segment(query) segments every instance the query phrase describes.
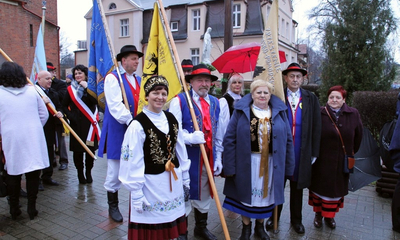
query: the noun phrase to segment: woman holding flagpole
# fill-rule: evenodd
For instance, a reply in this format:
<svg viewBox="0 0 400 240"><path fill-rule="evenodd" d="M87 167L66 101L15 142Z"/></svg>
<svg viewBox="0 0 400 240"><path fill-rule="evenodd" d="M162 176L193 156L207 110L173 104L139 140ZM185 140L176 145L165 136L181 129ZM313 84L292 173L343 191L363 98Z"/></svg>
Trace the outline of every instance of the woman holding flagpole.
<svg viewBox="0 0 400 240"><path fill-rule="evenodd" d="M93 153L98 148L98 144L100 133L100 128L98 122L98 117L97 100L89 94L87 92L87 88L88 68L83 65L77 65L72 70L73 78L69 87L68 85L68 93L63 100L64 111L70 121L70 125L75 131L81 139L86 139L86 144ZM78 178L80 184L92 183L93 179L91 173L91 169L93 168L94 158L87 154L86 155L85 162L86 170L84 175L84 166L83 161L85 150L75 138L70 138L70 149L73 153L73 159L77 170Z"/></svg>
<svg viewBox="0 0 400 240"><path fill-rule="evenodd" d="M185 215L185 198L188 198L190 181L189 174L190 162L188 158L183 137L176 119L170 112L161 111L168 97L168 82L163 76L151 76L144 85L145 98L148 104L135 118L129 125L122 144L119 174L119 179L130 192L130 208L128 234L128 239L152 240L173 239L185 234L187 229Z"/></svg>

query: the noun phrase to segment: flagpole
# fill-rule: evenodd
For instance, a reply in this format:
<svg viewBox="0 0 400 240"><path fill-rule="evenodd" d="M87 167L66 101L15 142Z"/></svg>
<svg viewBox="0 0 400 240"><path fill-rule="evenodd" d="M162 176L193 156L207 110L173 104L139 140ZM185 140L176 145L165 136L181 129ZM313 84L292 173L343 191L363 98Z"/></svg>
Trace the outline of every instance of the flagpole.
<svg viewBox="0 0 400 240"><path fill-rule="evenodd" d="M102 4L98 2L100 1L98 0L96 0L102 20L104 29L105 29L105 33L107 40L108 45L111 56L118 75L118 77L120 84L122 96L124 103L125 107L129 110L129 104L127 98L125 88L122 79L118 64L118 62L115 57L115 52L112 42L111 44L110 34L107 22L106 23L106 18L104 14L104 10Z"/></svg>
<svg viewBox="0 0 400 240"><path fill-rule="evenodd" d="M71 133L82 146L86 151L89 155L95 159L97 159L97 158L93 153L87 146L80 138L70 126L63 118L64 117L60 117L59 119L63 124L64 126L68 128ZM13 62L11 58L0 48L0 52L1 54L7 61L12 62ZM52 103L46 103L47 107L49 108L53 115L57 113L57 110L50 104ZM33 86L35 86L30 80L27 76L27 81ZM44 97L40 92L36 90L40 97L42 98Z"/></svg>
<svg viewBox="0 0 400 240"><path fill-rule="evenodd" d="M42 24L41 22L42 26L42 32L43 38L44 40L45 26L45 17L46 5L46 1L43 1L42 4Z"/></svg>
<svg viewBox="0 0 400 240"><path fill-rule="evenodd" d="M199 131L199 126L195 114L192 102L190 101L191 97L188 91L181 64L173 38L167 19L164 7L163 8L162 0L158 0L160 10L162 14L163 20L165 24L164 25L166 28L167 32L176 62L181 80L185 93L187 97L191 115L194 127L196 131ZM205 144L199 144L206 169L208 177L212 190L216 204L224 234L226 240L230 240L230 236L227 227L225 219L223 213L214 181L213 175L210 166L209 162L204 145Z"/></svg>

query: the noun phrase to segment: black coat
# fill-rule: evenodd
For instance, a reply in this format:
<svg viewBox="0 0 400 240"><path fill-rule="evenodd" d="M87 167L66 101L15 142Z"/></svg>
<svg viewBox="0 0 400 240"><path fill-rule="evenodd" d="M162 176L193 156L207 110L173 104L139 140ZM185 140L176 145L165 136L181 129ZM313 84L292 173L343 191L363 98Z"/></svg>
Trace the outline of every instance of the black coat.
<svg viewBox="0 0 400 240"><path fill-rule="evenodd" d="M64 99L62 103L64 111L70 121L70 126L77 134L83 142L86 142L87 137L90 127L91 123L84 115L75 104L72 100L67 90L67 94L64 97ZM82 97L82 101L88 106L90 110L94 113L97 105L97 100L89 94L88 94L86 88ZM77 140L73 136L70 139L70 151L77 152L85 152L85 150ZM94 150L98 149L98 142L95 138L94 145Z"/></svg>
<svg viewBox="0 0 400 240"><path fill-rule="evenodd" d="M53 113L49 111L49 117L46 123L43 128L44 128L44 130L46 141L48 145L52 145L55 144L55 132L56 124L62 124L60 120L56 117L53 117L54 113ZM62 107L59 100L59 96L57 92L50 88L47 94L46 92L45 92L47 96L48 96L53 103L56 110L62 112Z"/></svg>
<svg viewBox="0 0 400 240"><path fill-rule="evenodd" d="M321 133L321 118L319 101L317 97L311 92L307 90L300 88L302 99L302 117L301 122L302 126L301 147L298 180L297 185L298 189L301 189L309 187L311 183L312 157L318 157L319 153ZM288 109L288 114L291 114L291 109ZM287 94L287 89L284 90L286 96L286 92ZM288 98L285 96L286 102Z"/></svg>
<svg viewBox="0 0 400 240"><path fill-rule="evenodd" d="M321 108L320 112L321 116L322 126L321 145L319 157L313 165L312 174L312 183L310 187L310 190L324 196L333 198L336 197L342 197L348 194L348 188L349 174L343 172L344 166L344 153L339 135L323 106ZM337 121L333 112L327 104L326 106L334 121L335 121L343 139L347 154L350 155L357 152L360 146L362 138L363 128L360 116L357 110L344 104L341 109L340 115Z"/></svg>

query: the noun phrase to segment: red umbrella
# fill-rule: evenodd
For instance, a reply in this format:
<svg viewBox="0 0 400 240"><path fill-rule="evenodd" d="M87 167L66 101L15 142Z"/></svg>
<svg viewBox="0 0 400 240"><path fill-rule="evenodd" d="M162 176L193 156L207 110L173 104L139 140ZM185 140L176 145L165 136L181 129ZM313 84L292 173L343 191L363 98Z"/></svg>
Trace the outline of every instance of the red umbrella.
<svg viewBox="0 0 400 240"><path fill-rule="evenodd" d="M243 73L247 72L254 71L259 53L260 49L260 44L255 42L234 46L231 47L227 50L211 64L221 73L233 73L231 72ZM286 61L285 54L283 51L279 51L280 61L281 63Z"/></svg>

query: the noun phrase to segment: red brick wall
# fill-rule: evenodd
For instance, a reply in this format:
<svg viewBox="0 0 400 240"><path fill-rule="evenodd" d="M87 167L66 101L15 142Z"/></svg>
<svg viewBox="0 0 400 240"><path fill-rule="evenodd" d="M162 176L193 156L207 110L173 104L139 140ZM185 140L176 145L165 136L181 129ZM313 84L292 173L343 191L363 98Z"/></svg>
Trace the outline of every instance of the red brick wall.
<svg viewBox="0 0 400 240"><path fill-rule="evenodd" d="M36 40L42 15L42 0L27 0L23 1L17 0L13 1L19 4L17 6L0 2L0 48L14 61L21 65L24 69L27 75L29 76L31 72L36 44ZM59 69L59 28L57 25L57 1L53 0L47 1L46 10L45 38L44 43L46 55L46 60L51 62ZM33 46L31 46L30 35L30 25L32 25L33 33Z"/></svg>

